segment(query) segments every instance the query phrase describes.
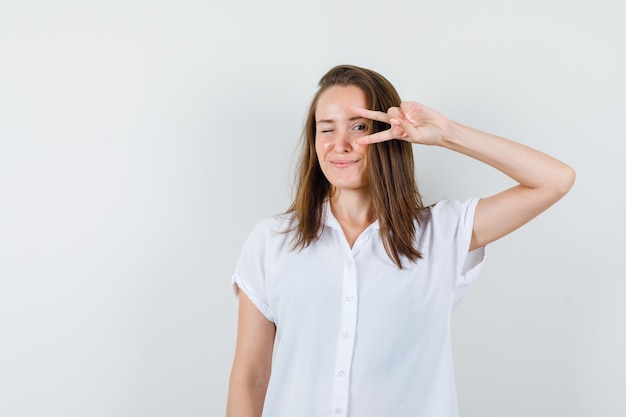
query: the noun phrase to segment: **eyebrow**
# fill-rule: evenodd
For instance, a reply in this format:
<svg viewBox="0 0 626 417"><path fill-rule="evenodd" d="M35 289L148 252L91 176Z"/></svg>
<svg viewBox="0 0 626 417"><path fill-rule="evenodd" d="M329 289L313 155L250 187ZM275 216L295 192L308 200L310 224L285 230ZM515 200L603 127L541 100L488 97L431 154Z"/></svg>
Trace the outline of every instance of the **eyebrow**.
<svg viewBox="0 0 626 417"><path fill-rule="evenodd" d="M326 119L322 120L316 121L316 124L327 123L334 123L335 121L331 119ZM359 116L355 116L348 119L349 121L364 120L369 120L367 119Z"/></svg>

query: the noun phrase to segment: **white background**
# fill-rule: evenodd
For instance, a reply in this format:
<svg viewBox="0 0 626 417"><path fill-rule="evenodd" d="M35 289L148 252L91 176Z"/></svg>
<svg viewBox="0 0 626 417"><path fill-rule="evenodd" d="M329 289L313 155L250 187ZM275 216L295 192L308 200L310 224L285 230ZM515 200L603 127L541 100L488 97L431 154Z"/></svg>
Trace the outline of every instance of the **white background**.
<svg viewBox="0 0 626 417"><path fill-rule="evenodd" d="M230 288L231 273L246 235L258 220L284 210L289 202L294 153L306 109L320 76L335 64L348 63L373 68L395 84L403 98L423 102L462 123L523 142L562 159L576 169L578 177L572 192L537 220L491 246L489 260L476 287L455 312L453 326L459 401L462 417L509 416L625 417L626 365L624 243L624 123L626 111L625 3L620 0L581 2L535 0L519 1L329 1L271 3L253 0L216 4L210 1L0 1L0 417L223 416L235 339L236 303ZM512 184L492 169L445 150L415 147L419 184L427 204L445 197L487 196Z"/></svg>

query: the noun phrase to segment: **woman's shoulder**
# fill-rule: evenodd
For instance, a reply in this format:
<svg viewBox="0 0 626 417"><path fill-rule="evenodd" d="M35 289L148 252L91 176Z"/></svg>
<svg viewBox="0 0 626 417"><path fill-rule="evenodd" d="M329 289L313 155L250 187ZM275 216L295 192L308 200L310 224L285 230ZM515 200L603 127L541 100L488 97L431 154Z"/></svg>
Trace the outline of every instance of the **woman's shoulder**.
<svg viewBox="0 0 626 417"><path fill-rule="evenodd" d="M428 207L428 213L434 215L458 215L474 208L479 200L478 198L470 198L465 200L449 199L443 199L429 206Z"/></svg>
<svg viewBox="0 0 626 417"><path fill-rule="evenodd" d="M469 246L469 241L473 227L473 221L476 205L479 199L475 198L471 198L466 200L447 199L443 199L429 206L422 216L422 220L417 231L416 236L422 251L425 252L432 251L438 248L441 249L450 248L451 242L457 241L460 246Z"/></svg>
<svg viewBox="0 0 626 417"><path fill-rule="evenodd" d="M430 223L436 225L451 225L461 223L472 223L476 207L479 200L478 198L470 198L465 200L449 199L443 199L429 206L422 217L425 223Z"/></svg>
<svg viewBox="0 0 626 417"><path fill-rule="evenodd" d="M288 234L290 230L292 230L295 224L296 220L294 215L290 213L281 213L259 220L253 227L249 235L248 240L253 239L266 239L274 236L278 236Z"/></svg>

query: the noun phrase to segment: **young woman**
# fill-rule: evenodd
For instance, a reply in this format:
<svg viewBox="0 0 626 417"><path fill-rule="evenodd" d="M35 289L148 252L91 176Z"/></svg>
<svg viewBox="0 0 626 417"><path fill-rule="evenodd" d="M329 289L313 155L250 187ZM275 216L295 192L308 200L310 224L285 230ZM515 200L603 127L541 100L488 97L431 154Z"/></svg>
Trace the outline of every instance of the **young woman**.
<svg viewBox="0 0 626 417"><path fill-rule="evenodd" d="M527 146L461 125L416 102L402 102L394 87L382 75L367 69L346 65L332 68L321 80L305 124L295 200L287 212L258 223L245 243L232 280L240 301L237 344L231 376L227 409L227 417L293 417L342 416L365 417L458 417L452 362L450 319L453 307L472 285L483 263L486 245L522 226L560 199L573 185L575 173L568 165ZM514 179L518 185L486 198L465 201L445 200L424 208L414 177L412 144L440 146L482 161Z"/></svg>

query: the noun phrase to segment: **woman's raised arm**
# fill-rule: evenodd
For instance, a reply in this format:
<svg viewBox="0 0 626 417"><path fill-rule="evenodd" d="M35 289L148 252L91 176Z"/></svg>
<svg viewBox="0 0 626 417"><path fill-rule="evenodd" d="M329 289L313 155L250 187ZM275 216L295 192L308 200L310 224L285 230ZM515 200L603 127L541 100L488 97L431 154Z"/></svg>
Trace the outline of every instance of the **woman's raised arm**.
<svg viewBox="0 0 626 417"><path fill-rule="evenodd" d="M416 144L437 145L463 154L488 164L516 181L518 185L492 196L481 199L477 206L470 250L490 243L504 236L523 225L551 206L567 193L574 183L575 174L572 168L560 161L537 150L513 141L474 129L449 120L436 111L414 102L403 102L401 107L390 108L387 113L360 109L355 109L361 116L391 124L390 129L360 138L359 143L373 143L394 139L405 140Z"/></svg>

